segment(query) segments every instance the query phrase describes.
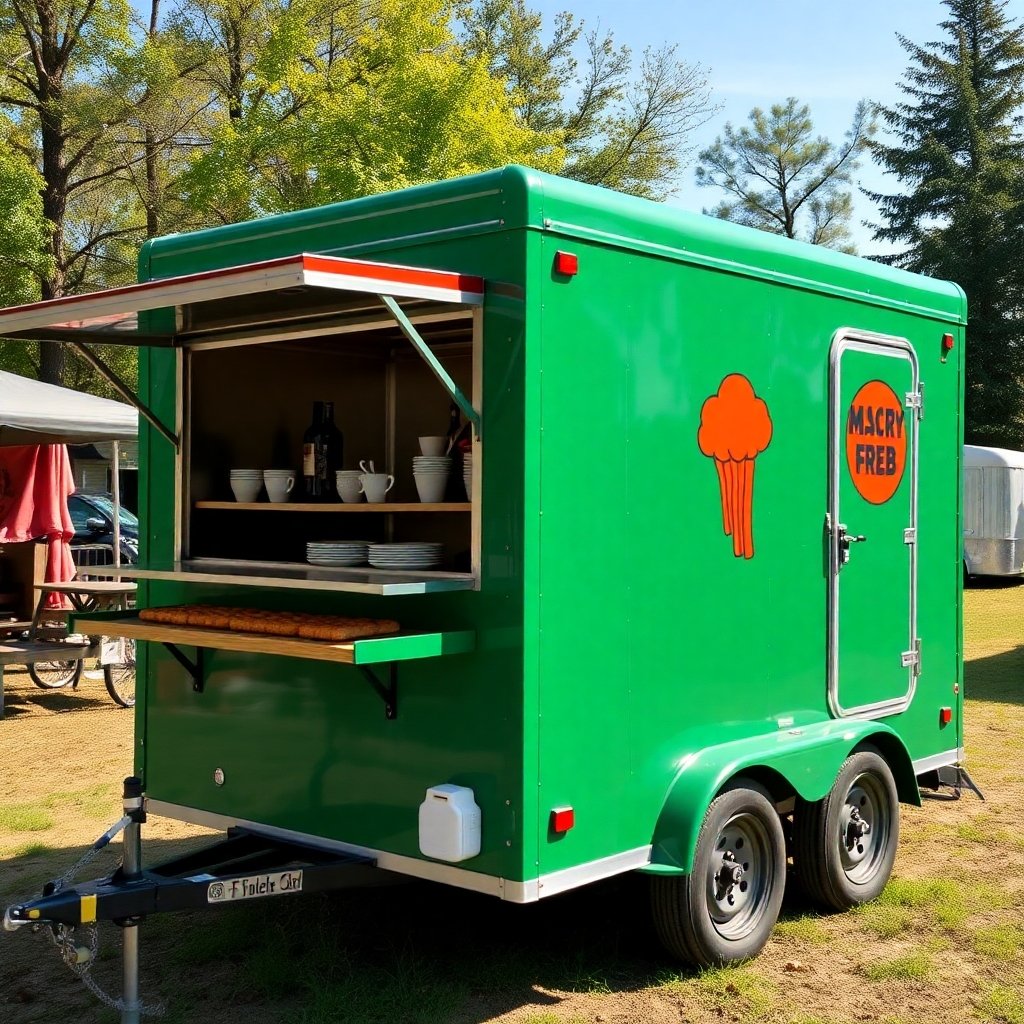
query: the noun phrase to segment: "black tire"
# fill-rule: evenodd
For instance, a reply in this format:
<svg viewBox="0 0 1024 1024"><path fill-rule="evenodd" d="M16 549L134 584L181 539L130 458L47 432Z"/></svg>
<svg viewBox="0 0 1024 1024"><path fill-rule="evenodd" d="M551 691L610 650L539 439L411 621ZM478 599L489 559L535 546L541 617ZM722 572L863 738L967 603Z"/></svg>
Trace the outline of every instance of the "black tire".
<svg viewBox="0 0 1024 1024"><path fill-rule="evenodd" d="M717 966L749 959L764 947L778 918L785 886L786 854L782 825L769 794L753 781L737 780L720 793L709 806L699 833L692 873L680 876L654 876L651 880L652 912L656 931L663 945L675 957L701 967Z"/></svg>
<svg viewBox="0 0 1024 1024"><path fill-rule="evenodd" d="M77 687L82 672L83 664L82 659L68 660L42 661L27 665L29 674L32 681L37 687L50 690L68 687Z"/></svg>
<svg viewBox="0 0 1024 1024"><path fill-rule="evenodd" d="M127 638L124 642L125 660L120 663L103 665L104 683L108 693L115 702L126 709L135 706L136 674L135 641Z"/></svg>
<svg viewBox="0 0 1024 1024"><path fill-rule="evenodd" d="M899 800L893 775L884 759L871 747L855 752L845 761L830 792L823 800L811 803L798 799L794 812L794 868L802 886L813 902L826 909L844 910L876 898L888 882L897 851L899 832ZM864 835L858 834L865 823L869 827Z"/></svg>

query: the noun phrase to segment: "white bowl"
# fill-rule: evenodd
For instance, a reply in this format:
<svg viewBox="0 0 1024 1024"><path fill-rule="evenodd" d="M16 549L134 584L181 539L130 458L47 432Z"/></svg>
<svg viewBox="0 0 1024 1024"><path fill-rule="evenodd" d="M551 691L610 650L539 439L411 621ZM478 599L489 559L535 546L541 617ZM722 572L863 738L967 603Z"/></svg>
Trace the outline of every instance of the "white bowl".
<svg viewBox="0 0 1024 1024"><path fill-rule="evenodd" d="M256 501L262 488L262 482L258 480L251 481L231 480L231 488L236 501L240 503L252 503Z"/></svg>
<svg viewBox="0 0 1024 1024"><path fill-rule="evenodd" d="M418 438L421 453L425 456L443 456L447 446L447 437L443 436L423 436Z"/></svg>
<svg viewBox="0 0 1024 1024"><path fill-rule="evenodd" d="M416 488L421 502L426 503L439 503L443 501L447 484L447 475L427 475L416 473L414 475Z"/></svg>

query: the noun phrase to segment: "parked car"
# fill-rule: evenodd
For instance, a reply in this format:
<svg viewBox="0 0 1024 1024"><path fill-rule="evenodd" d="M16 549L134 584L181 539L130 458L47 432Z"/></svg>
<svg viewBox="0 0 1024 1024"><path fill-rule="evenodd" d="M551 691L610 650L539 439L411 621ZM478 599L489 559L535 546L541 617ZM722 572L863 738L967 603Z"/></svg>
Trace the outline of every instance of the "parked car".
<svg viewBox="0 0 1024 1024"><path fill-rule="evenodd" d="M76 493L68 499L69 510L75 529L73 545L91 544L109 545L113 551L113 535L114 507L111 495ZM139 519L131 512L121 506L120 513L120 537L121 559L123 563L135 563L138 557Z"/></svg>

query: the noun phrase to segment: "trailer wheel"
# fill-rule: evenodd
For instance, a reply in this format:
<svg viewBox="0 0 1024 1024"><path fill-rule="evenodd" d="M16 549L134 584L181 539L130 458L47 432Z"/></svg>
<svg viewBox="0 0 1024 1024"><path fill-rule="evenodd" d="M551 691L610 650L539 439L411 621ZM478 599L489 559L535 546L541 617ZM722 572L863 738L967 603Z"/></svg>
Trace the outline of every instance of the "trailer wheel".
<svg viewBox="0 0 1024 1024"><path fill-rule="evenodd" d="M794 860L797 873L804 888L813 901L826 908L843 910L868 901L879 895L889 879L897 851L899 828L899 801L893 776L885 760L874 749L862 749L849 757L844 763L830 793L821 801L810 803L798 800L794 816Z"/></svg>
<svg viewBox="0 0 1024 1024"><path fill-rule="evenodd" d="M786 856L782 826L769 795L753 781L738 780L721 793L709 806L699 833L692 872L686 876L652 877L651 895L654 924L663 945L678 958L703 967L722 965L754 957L766 944L779 914L785 882Z"/></svg>

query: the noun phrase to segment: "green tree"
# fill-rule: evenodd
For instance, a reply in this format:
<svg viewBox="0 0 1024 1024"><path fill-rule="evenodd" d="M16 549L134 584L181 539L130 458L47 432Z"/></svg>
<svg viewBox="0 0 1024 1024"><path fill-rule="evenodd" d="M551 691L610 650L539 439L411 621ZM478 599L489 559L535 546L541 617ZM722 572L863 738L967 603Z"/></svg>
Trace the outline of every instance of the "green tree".
<svg viewBox="0 0 1024 1024"><path fill-rule="evenodd" d="M566 11L556 16L551 34L545 38L543 18L522 0L479 0L463 9L461 33L469 53L486 60L493 75L504 83L523 126L548 136L565 153L558 170L565 176L650 198L662 198L672 193L679 169L688 155L686 143L690 133L715 113L704 69L678 60L675 46L644 50L637 67L628 47L617 47L610 32L584 31L584 24Z"/></svg>
<svg viewBox="0 0 1024 1024"><path fill-rule="evenodd" d="M11 146L11 139L17 128L0 122L0 224L4 225L0 233L0 306L30 302L39 297L39 277L48 270L46 221L42 214L41 179L30 161Z"/></svg>
<svg viewBox="0 0 1024 1024"><path fill-rule="evenodd" d="M560 161L549 137L520 123L500 82L492 77L485 61L467 54L452 34L449 0L384 0L339 6L334 0L253 0L195 0L178 15L177 30L182 37L208 49L207 81L218 97L219 116L210 128L209 145L182 176L181 187L192 206L223 222L326 203L518 161L555 169Z"/></svg>
<svg viewBox="0 0 1024 1024"><path fill-rule="evenodd" d="M48 269L46 252L48 236L46 222L42 215L41 180L31 162L11 146L11 139L18 132L14 125L0 123L0 224L4 225L0 233L0 305L10 305L33 301L39 297L39 278ZM36 376L38 372L38 345L26 342L0 339L0 367L27 376Z"/></svg>
<svg viewBox="0 0 1024 1024"><path fill-rule="evenodd" d="M899 37L911 60L901 85L905 100L879 112L889 137L871 145L877 161L905 187L901 194L873 194L884 220L876 229L874 238L905 247L887 261L908 269L958 282L967 292L970 328L967 350L965 433L969 442L1019 447L1024 443L1024 321L1022 315L1024 276L1024 187L1024 141L1021 133L1024 93L1024 30L1005 15L1007 4L996 0L944 0L950 16L940 24L945 38L922 45Z"/></svg>
<svg viewBox="0 0 1024 1024"><path fill-rule="evenodd" d="M737 128L727 123L722 136L700 153L696 176L698 186L717 187L731 196L710 211L712 215L778 234L845 251L853 252L849 231L852 203L851 185L859 158L875 128L867 103L858 103L852 124L842 144L835 145L823 136L815 136L809 107L791 96L782 104L773 105L768 113L754 107L749 116L750 125Z"/></svg>
<svg viewBox="0 0 1024 1024"><path fill-rule="evenodd" d="M16 118L23 135L12 139L13 146L36 165L41 181L42 214L48 225L47 260L40 274L41 298L48 299L76 291L92 276L96 263L105 261L109 244L132 229L124 224L122 197L112 185L121 155L111 126L124 121L129 107L106 83L123 54L133 46L129 31L130 9L125 0L0 0L0 64L5 73L0 82L0 106ZM48 344L40 349L40 378L61 384L64 374L64 347Z"/></svg>

